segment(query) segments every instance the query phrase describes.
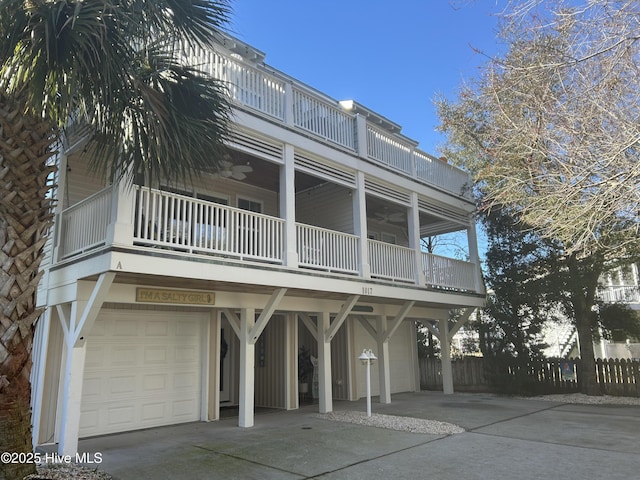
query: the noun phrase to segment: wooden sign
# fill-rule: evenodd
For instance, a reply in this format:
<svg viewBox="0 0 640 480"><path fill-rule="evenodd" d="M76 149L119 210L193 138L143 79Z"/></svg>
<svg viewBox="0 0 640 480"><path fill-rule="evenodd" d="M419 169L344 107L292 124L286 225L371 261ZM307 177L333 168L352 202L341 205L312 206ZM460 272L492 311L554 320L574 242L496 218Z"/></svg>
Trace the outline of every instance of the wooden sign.
<svg viewBox="0 0 640 480"><path fill-rule="evenodd" d="M198 291L176 290L165 289L145 288L140 287L136 289L136 301L143 303L179 304L186 305L215 305L215 294L211 292Z"/></svg>

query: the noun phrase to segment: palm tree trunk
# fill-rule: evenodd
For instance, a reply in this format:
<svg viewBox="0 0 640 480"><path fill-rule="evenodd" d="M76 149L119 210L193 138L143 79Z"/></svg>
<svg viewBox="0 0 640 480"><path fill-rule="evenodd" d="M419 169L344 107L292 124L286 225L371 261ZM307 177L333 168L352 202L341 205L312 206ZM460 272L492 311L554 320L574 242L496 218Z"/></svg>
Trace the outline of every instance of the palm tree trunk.
<svg viewBox="0 0 640 480"><path fill-rule="evenodd" d="M36 321L40 313L36 308L35 295L40 277L39 268L43 254L43 248L51 220L51 202L47 178L55 171L49 164L52 156L51 146L54 140L51 126L40 119L25 114L24 103L0 93L0 451L17 452L32 452L30 400L31 394L30 379L32 346ZM36 472L34 464L0 463L0 478L22 478L27 474Z"/></svg>

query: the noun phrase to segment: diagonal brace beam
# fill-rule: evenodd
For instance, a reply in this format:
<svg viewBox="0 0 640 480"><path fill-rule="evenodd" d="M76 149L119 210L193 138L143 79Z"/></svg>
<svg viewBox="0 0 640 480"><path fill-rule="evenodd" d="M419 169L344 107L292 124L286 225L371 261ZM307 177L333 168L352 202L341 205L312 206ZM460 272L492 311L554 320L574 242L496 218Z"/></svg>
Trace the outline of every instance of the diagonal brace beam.
<svg viewBox="0 0 640 480"><path fill-rule="evenodd" d="M381 334L383 342L388 342L393 334L394 334L401 324L406 317L408 313L414 305L416 301L406 301L392 321L391 324L384 333Z"/></svg>
<svg viewBox="0 0 640 480"><path fill-rule="evenodd" d="M376 341L378 337L376 329L371 325L367 319L362 316L357 316L358 320L371 336Z"/></svg>
<svg viewBox="0 0 640 480"><path fill-rule="evenodd" d="M325 333L325 342L330 342L335 335L342 324L351 311L353 307L359 299L361 297L358 295L351 295L343 305L340 311L330 326Z"/></svg>
<svg viewBox="0 0 640 480"><path fill-rule="evenodd" d="M250 344L255 344L276 309L282 298L287 293L287 288L281 288L274 291L268 301L265 307L254 325L251 329L248 336Z"/></svg>
<svg viewBox="0 0 640 480"><path fill-rule="evenodd" d="M455 324L450 330L449 338L452 338L459 330L469 319L471 315L475 308L470 307L465 309L461 316L456 322Z"/></svg>
<svg viewBox="0 0 640 480"><path fill-rule="evenodd" d="M299 312L298 315L301 320L316 341L318 340L318 328L309 315L303 312Z"/></svg>
<svg viewBox="0 0 640 480"><path fill-rule="evenodd" d="M440 333L437 327L433 325L430 321L423 322L423 324L439 341L441 338Z"/></svg>
<svg viewBox="0 0 640 480"><path fill-rule="evenodd" d="M238 316L232 311L228 308L223 308L222 311L227 319L232 329L238 338L240 338L240 320Z"/></svg>
<svg viewBox="0 0 640 480"><path fill-rule="evenodd" d="M101 274L92 291L86 306L74 331L72 340L75 346L79 340L83 338L93 325L100 311L115 277L115 272L107 272Z"/></svg>

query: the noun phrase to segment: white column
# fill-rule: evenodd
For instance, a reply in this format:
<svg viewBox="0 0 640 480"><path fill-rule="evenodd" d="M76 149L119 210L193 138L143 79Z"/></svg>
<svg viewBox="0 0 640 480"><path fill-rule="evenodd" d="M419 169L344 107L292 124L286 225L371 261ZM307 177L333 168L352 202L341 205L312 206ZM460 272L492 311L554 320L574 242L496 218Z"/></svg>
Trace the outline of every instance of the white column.
<svg viewBox="0 0 640 480"><path fill-rule="evenodd" d="M112 196L111 217L111 222L108 227L107 236L108 242L113 244L128 245L133 245L134 219L134 213L135 191L126 176L113 186Z"/></svg>
<svg viewBox="0 0 640 480"><path fill-rule="evenodd" d="M442 379L443 377L443 394L454 394L452 373L452 369L450 351L450 343L448 323L448 318L441 318L439 321L439 337L441 349Z"/></svg>
<svg viewBox="0 0 640 480"><path fill-rule="evenodd" d="M73 455L77 454L81 405L84 366L86 353L86 343L83 339L74 344L74 334L77 321L87 302L76 302L72 303L69 328L65 329L64 350L65 358L63 376L62 406L60 410L61 420L60 438L57 452L61 455Z"/></svg>
<svg viewBox="0 0 640 480"><path fill-rule="evenodd" d="M365 175L359 170L356 174L356 188L353 194L353 212L354 234L359 236L359 269L361 277L366 278L371 278L369 258L368 239L367 229L366 206Z"/></svg>
<svg viewBox="0 0 640 480"><path fill-rule="evenodd" d="M356 122L356 134L357 152L360 157L366 159L368 156L367 128L366 118L360 114L356 114L355 120Z"/></svg>
<svg viewBox="0 0 640 480"><path fill-rule="evenodd" d="M50 341L50 332L52 309L45 310L36 323L36 327L32 353L33 359L32 382L32 441L34 449L38 444L44 392L44 384L47 365L48 349Z"/></svg>
<svg viewBox="0 0 640 480"><path fill-rule="evenodd" d="M285 344L286 348L285 359L285 409L290 410L299 408L298 381L298 323L296 314L292 312L285 313Z"/></svg>
<svg viewBox="0 0 640 480"><path fill-rule="evenodd" d="M294 114L293 105L294 101L293 96L293 88L291 83L287 82L284 84L285 101L284 120L287 125L294 125Z"/></svg>
<svg viewBox="0 0 640 480"><path fill-rule="evenodd" d="M420 361L418 356L417 337L417 326L416 321L411 321L412 327L410 330L411 344L413 346L410 350L411 356L411 363L413 367L413 391L417 392L421 392L421 388L420 364L419 366Z"/></svg>
<svg viewBox="0 0 640 480"><path fill-rule="evenodd" d="M367 412L367 417L371 417L372 413L371 410L371 384L370 386L371 378L371 364L372 360L368 359L366 362L366 390Z"/></svg>
<svg viewBox="0 0 640 480"><path fill-rule="evenodd" d="M207 420L214 421L219 419L220 391L220 352L221 330L221 320L222 312L219 310L215 310L210 313L208 351L208 373Z"/></svg>
<svg viewBox="0 0 640 480"><path fill-rule="evenodd" d="M71 347L65 343L66 357L64 377L64 384L63 403L61 411L62 416L60 438L58 449L59 455L76 455L78 448L78 443L83 377L84 366L86 353L86 344L76 347Z"/></svg>
<svg viewBox="0 0 640 480"><path fill-rule="evenodd" d="M426 284L425 273L422 266L422 256L420 238L420 224L418 202L418 196L416 192L411 192L411 205L408 211L408 229L409 245L414 251L415 279L416 284L421 286Z"/></svg>
<svg viewBox="0 0 640 480"><path fill-rule="evenodd" d="M295 178L294 155L294 146L286 144L284 148L284 164L280 168L280 215L284 220L284 245L283 260L285 265L294 268L298 267L297 240L295 218Z"/></svg>
<svg viewBox="0 0 640 480"><path fill-rule="evenodd" d="M239 397L239 427L247 428L254 426L254 391L255 387L254 383L255 375L255 344L250 341L249 333L255 322L255 309L251 308L241 308L240 337L240 374Z"/></svg>
<svg viewBox="0 0 640 480"><path fill-rule="evenodd" d="M58 174L59 175L56 196L60 201L56 202L54 211L55 215L52 234L54 235L54 245L52 262L60 259L60 255L59 251L61 243L61 239L63 231L60 214L68 205L62 200L68 198L67 191L68 183L66 179L69 166L68 163L68 157L65 153L60 156L60 164Z"/></svg>
<svg viewBox="0 0 640 480"><path fill-rule="evenodd" d="M318 350L319 408L319 413L330 413L333 409L332 405L331 362L331 341L326 338L326 333L329 329L330 325L330 312L323 312L318 314Z"/></svg>
<svg viewBox="0 0 640 480"><path fill-rule="evenodd" d="M475 275L474 279L475 291L479 293L485 293L484 284L483 282L478 251L476 225L474 216L472 216L467 230L469 257L469 261L475 264Z"/></svg>
<svg viewBox="0 0 640 480"><path fill-rule="evenodd" d="M377 352L379 368L379 399L380 403L385 404L391 403L390 370L389 359L390 361L389 350L389 342L384 339L387 328L387 319L385 315L377 317L377 324L376 328L377 332Z"/></svg>

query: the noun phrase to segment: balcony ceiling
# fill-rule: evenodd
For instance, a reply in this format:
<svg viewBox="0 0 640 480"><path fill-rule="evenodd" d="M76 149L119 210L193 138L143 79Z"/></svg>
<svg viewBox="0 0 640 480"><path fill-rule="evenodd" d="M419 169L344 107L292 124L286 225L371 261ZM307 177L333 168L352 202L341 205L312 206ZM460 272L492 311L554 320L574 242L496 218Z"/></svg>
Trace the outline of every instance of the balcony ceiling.
<svg viewBox="0 0 640 480"><path fill-rule="evenodd" d="M280 189L280 166L240 151L230 150L231 162L236 165L250 165L254 171L246 173L246 178L240 182L278 193ZM367 195L367 214L370 219L382 224L386 223L399 228L407 229L407 207L372 195ZM424 234L428 236L457 231L464 228L452 222L446 222L439 218L420 211L420 224ZM295 181L296 193L314 188L327 182L326 180L297 171ZM227 179L228 181L234 182L238 180Z"/></svg>
<svg viewBox="0 0 640 480"><path fill-rule="evenodd" d="M274 192L280 192L280 166L240 151L230 150L231 162L237 165L248 165L252 167L254 171L246 173L246 177L242 182ZM297 192L309 189L326 182L326 181L312 176L298 173L296 176L295 187Z"/></svg>

